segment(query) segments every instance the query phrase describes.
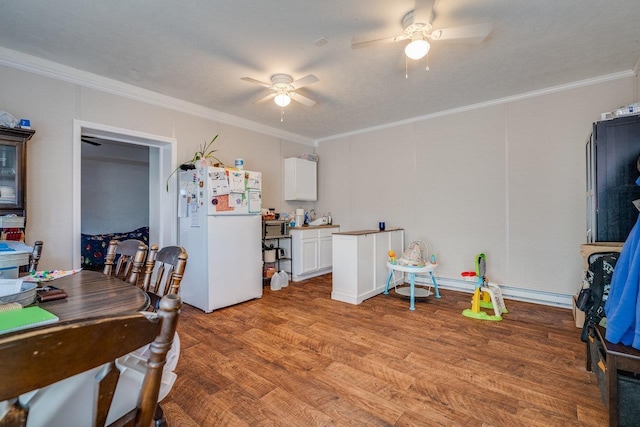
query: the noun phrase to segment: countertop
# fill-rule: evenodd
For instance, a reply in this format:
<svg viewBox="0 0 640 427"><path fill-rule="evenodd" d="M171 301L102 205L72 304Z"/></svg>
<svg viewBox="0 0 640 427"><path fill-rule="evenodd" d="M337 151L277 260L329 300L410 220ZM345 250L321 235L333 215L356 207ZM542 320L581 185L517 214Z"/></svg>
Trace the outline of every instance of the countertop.
<svg viewBox="0 0 640 427"><path fill-rule="evenodd" d="M335 233L333 234L340 235L351 235L356 236L369 234L382 233L394 231L403 230L403 228L388 228L383 231L376 229L365 230L349 231Z"/></svg>
<svg viewBox="0 0 640 427"><path fill-rule="evenodd" d="M290 230L303 230L316 229L333 228L340 227L340 226L336 224L331 224L333 225L322 225L310 226L312 225L307 226L297 227L290 227Z"/></svg>

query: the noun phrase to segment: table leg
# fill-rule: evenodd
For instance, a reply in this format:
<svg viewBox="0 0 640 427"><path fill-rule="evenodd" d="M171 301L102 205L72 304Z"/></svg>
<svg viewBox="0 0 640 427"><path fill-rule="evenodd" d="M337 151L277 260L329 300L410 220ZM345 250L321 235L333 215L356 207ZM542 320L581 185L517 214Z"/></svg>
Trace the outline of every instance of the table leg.
<svg viewBox="0 0 640 427"><path fill-rule="evenodd" d="M384 293L383 294L387 295L389 292L388 293L390 281L393 276L393 271L391 268L389 271L389 274L385 289Z"/></svg>
<svg viewBox="0 0 640 427"><path fill-rule="evenodd" d="M415 299L415 273L410 273L410 310L415 310L415 303L414 305Z"/></svg>
<svg viewBox="0 0 640 427"><path fill-rule="evenodd" d="M431 279L435 289L435 294L436 298L441 298L441 295L439 294L439 290L437 282L433 272L430 272Z"/></svg>

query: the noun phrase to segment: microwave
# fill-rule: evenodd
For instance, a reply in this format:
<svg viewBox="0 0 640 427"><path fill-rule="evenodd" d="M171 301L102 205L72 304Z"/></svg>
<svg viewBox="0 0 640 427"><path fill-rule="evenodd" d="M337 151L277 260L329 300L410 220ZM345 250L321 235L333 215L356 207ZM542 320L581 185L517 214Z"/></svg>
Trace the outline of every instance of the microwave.
<svg viewBox="0 0 640 427"><path fill-rule="evenodd" d="M264 237L272 237L289 236L289 225L288 221L269 220L264 222L263 227L264 233Z"/></svg>

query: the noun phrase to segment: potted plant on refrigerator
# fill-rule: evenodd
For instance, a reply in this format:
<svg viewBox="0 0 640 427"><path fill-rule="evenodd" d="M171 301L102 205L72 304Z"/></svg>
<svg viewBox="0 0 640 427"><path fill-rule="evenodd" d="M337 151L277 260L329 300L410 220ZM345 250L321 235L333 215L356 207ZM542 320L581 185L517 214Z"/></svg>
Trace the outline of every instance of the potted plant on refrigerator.
<svg viewBox="0 0 640 427"><path fill-rule="evenodd" d="M215 135L210 142L206 143L206 142L201 145L199 150L194 153L193 157L189 160L181 164L175 169L171 173L167 178L166 187L166 191L169 192L169 182L172 176L179 170L185 170L194 169L199 161L202 164L211 164L211 160L215 160L220 165L224 166L224 163L219 159L213 155L217 150L211 148L214 142L215 142L219 135Z"/></svg>

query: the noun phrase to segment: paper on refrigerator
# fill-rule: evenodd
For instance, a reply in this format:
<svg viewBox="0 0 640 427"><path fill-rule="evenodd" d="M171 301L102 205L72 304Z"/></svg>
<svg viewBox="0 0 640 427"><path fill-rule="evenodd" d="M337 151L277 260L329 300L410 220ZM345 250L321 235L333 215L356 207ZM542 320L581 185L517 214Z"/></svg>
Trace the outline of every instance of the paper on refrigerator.
<svg viewBox="0 0 640 427"><path fill-rule="evenodd" d="M247 178L247 189L261 190L261 173L259 172L252 171L248 171L246 172Z"/></svg>
<svg viewBox="0 0 640 427"><path fill-rule="evenodd" d="M209 180L211 196L215 196L226 195L230 193L230 186L224 169L217 170L213 170L209 172Z"/></svg>
<svg viewBox="0 0 640 427"><path fill-rule="evenodd" d="M245 193L245 175L244 171L237 171L229 170L229 185L230 193Z"/></svg>

